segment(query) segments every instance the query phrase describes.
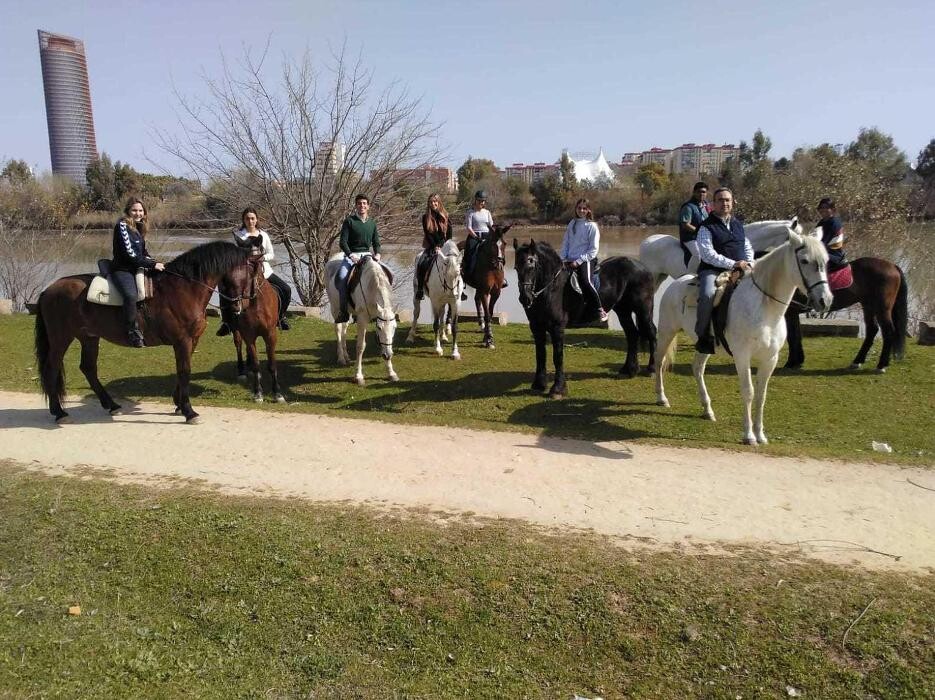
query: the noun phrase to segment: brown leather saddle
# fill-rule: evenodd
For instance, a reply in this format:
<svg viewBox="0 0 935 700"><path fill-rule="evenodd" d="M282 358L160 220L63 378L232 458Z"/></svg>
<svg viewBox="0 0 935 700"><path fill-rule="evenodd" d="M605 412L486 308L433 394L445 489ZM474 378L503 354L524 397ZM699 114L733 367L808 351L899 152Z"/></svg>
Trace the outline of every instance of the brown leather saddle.
<svg viewBox="0 0 935 700"><path fill-rule="evenodd" d="M715 306L712 315L712 325L716 342L724 348L728 355L733 356L726 338L725 333L730 300L739 282L743 276L742 271L734 270L728 273L727 281L716 291Z"/></svg>
<svg viewBox="0 0 935 700"><path fill-rule="evenodd" d="M391 286L394 279L392 271L382 262L373 260L371 256L364 256L353 266L348 276L347 283L347 294L348 304L353 308L353 292L358 285L360 280L362 266L367 259L377 264L382 268Z"/></svg>

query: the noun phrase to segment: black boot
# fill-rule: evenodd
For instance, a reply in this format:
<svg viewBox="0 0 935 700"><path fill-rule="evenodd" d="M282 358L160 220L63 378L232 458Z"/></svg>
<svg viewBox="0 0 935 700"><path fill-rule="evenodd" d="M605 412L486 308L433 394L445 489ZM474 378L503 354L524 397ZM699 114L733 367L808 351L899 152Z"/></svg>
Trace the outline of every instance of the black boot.
<svg viewBox="0 0 935 700"><path fill-rule="evenodd" d="M291 327L284 316L279 321L279 328L284 331L288 331L291 330Z"/></svg>
<svg viewBox="0 0 935 700"><path fill-rule="evenodd" d="M424 296L424 287L423 283L420 278L417 284L417 289L415 295L415 300L423 300Z"/></svg>
<svg viewBox="0 0 935 700"><path fill-rule="evenodd" d="M137 322L134 322L128 326L128 341L130 346L136 348L141 348L145 347L144 338Z"/></svg>
<svg viewBox="0 0 935 700"><path fill-rule="evenodd" d="M226 322L222 321L220 326L217 332L215 336L222 337L229 335L231 332L230 326Z"/></svg>
<svg viewBox="0 0 935 700"><path fill-rule="evenodd" d="M699 337L695 345L696 351L703 354L711 355L715 354L715 342L713 336L709 335Z"/></svg>

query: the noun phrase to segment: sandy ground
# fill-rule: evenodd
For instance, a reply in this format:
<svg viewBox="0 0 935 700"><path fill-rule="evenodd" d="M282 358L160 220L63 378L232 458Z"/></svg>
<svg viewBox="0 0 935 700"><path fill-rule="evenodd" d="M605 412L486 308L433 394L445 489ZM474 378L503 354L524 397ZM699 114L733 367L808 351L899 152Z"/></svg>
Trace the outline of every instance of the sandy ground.
<svg viewBox="0 0 935 700"><path fill-rule="evenodd" d="M96 404L70 403L71 424L56 427L38 395L0 392L0 456L49 473L84 473L88 467L113 470L111 474L124 481L162 482L175 478L195 479L230 493L296 497L323 502L350 501L384 507L404 507L496 518L516 518L547 527L587 529L620 539L622 545L674 548L689 552L722 550L725 545L752 545L799 553L831 562L908 571L935 571L935 490L935 471L891 466L768 457L753 453L569 440L524 434L402 425L317 415L271 413L200 406L203 423L188 427L163 404L141 403L112 419ZM255 446L260 443L275 445L268 460Z"/></svg>

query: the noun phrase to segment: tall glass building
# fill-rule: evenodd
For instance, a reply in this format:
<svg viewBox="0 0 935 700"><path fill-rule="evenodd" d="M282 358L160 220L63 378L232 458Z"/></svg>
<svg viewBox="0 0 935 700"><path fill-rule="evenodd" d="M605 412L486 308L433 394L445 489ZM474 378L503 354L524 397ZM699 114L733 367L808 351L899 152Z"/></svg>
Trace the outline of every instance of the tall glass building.
<svg viewBox="0 0 935 700"><path fill-rule="evenodd" d="M88 165L98 157L93 120L87 65L83 42L76 39L39 30L38 33L49 137L52 169L53 173L66 176L82 184L86 181L85 171Z"/></svg>

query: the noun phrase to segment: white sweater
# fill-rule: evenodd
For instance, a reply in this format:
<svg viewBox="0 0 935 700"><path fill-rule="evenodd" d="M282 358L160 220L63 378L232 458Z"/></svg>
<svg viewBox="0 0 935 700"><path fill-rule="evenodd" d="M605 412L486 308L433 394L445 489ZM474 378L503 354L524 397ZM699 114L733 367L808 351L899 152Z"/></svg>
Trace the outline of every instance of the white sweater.
<svg viewBox="0 0 935 700"><path fill-rule="evenodd" d="M268 278L273 274L273 270L270 264L275 258L274 248L270 236L263 230L258 230L253 234L249 234L243 227L234 231L233 235L238 243L242 243L246 241L248 237L258 235L262 237L264 256L263 254L264 278Z"/></svg>
<svg viewBox="0 0 935 700"><path fill-rule="evenodd" d="M600 238L599 230L596 223L583 218L575 218L568 224L563 238L560 255L563 261L582 263L593 260L597 257Z"/></svg>

